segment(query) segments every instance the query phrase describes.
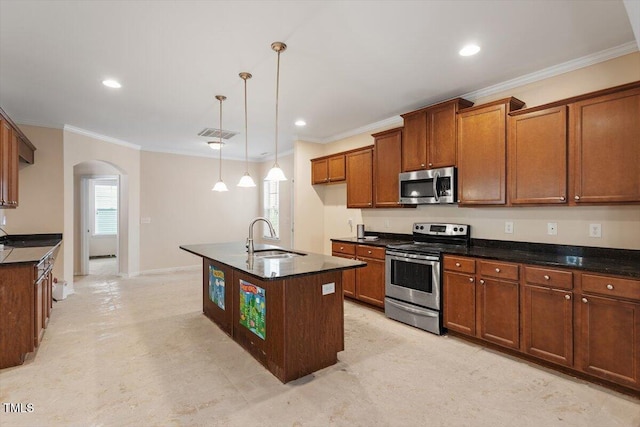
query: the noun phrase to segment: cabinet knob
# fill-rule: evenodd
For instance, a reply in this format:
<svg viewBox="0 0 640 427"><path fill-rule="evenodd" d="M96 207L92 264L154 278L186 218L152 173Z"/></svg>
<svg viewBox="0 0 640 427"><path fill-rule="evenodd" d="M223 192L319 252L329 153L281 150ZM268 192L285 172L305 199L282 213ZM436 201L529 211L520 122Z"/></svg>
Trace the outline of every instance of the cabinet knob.
<svg viewBox="0 0 640 427"><path fill-rule="evenodd" d="M473 283L474 282L474 278L469 278L469 282Z"/></svg>
<svg viewBox="0 0 640 427"><path fill-rule="evenodd" d="M485 284L485 281L481 279L480 282L481 284Z"/></svg>
<svg viewBox="0 0 640 427"><path fill-rule="evenodd" d="M457 267L461 267L461 264L458 262L456 262L455 265Z"/></svg>
<svg viewBox="0 0 640 427"><path fill-rule="evenodd" d="M568 294L566 294L565 297L566 300L570 300L571 298L572 297Z"/></svg>
<svg viewBox="0 0 640 427"><path fill-rule="evenodd" d="M543 276L545 280L550 280L550 276L549 275L545 275Z"/></svg>
<svg viewBox="0 0 640 427"><path fill-rule="evenodd" d="M430 168L431 167L433 166L433 163L430 163L428 164Z"/></svg>
<svg viewBox="0 0 640 427"><path fill-rule="evenodd" d="M461 201L461 199L458 199L457 202L460 203Z"/></svg>
<svg viewBox="0 0 640 427"><path fill-rule="evenodd" d="M496 273L500 273L501 269L500 271L500 268L495 268Z"/></svg>
<svg viewBox="0 0 640 427"><path fill-rule="evenodd" d="M574 197L575 200L580 200L580 196L577 195L575 196Z"/></svg>
<svg viewBox="0 0 640 427"><path fill-rule="evenodd" d="M424 163L423 163L421 163L421 167L423 167L424 169L425 165Z"/></svg>
<svg viewBox="0 0 640 427"><path fill-rule="evenodd" d="M611 284L607 284L607 286L606 286L608 290L613 290L614 288L615 287Z"/></svg>
<svg viewBox="0 0 640 427"><path fill-rule="evenodd" d="M372 251L370 250L368 250L368 254L372 254Z"/></svg>
<svg viewBox="0 0 640 427"><path fill-rule="evenodd" d="M587 298L583 298L580 300L584 303L587 303L588 302Z"/></svg>
<svg viewBox="0 0 640 427"><path fill-rule="evenodd" d="M341 245L340 250L344 250L344 246L343 248Z"/></svg>
<svg viewBox="0 0 640 427"><path fill-rule="evenodd" d="M561 201L565 201L566 199L566 197L565 196L561 196L560 199Z"/></svg>

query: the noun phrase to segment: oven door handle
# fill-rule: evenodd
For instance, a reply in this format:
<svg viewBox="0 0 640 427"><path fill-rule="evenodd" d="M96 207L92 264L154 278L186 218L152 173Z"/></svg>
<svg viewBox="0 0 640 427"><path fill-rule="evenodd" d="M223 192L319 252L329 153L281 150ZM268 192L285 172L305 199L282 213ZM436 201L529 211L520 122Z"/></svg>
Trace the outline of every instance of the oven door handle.
<svg viewBox="0 0 640 427"><path fill-rule="evenodd" d="M405 304L399 303L388 298L385 300L385 304L389 304L395 306L395 307L409 312L415 314L427 317L432 317L437 319L438 315L434 313L416 309Z"/></svg>
<svg viewBox="0 0 640 427"><path fill-rule="evenodd" d="M439 202L439 199L437 182L440 176L440 174L441 173L437 172L434 174L433 183L433 191L434 197L436 202Z"/></svg>

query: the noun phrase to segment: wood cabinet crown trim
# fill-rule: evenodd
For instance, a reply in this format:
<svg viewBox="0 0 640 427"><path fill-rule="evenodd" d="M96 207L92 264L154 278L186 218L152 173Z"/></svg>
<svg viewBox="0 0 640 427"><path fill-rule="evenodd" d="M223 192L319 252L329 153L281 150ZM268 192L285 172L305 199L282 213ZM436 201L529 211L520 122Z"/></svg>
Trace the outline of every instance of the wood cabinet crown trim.
<svg viewBox="0 0 640 427"><path fill-rule="evenodd" d="M18 135L21 140L27 147L33 151L37 150L37 149L26 136L1 107L0 108L0 114L4 120L5 120L12 126L14 130Z"/></svg>
<svg viewBox="0 0 640 427"><path fill-rule="evenodd" d="M520 109L509 113L510 116L515 116L530 113L541 110L562 106L589 99L637 88L640 88L640 81L633 82L613 87L599 90L571 97L532 107Z"/></svg>
<svg viewBox="0 0 640 427"><path fill-rule="evenodd" d="M505 104L507 105L507 113L512 111L521 109L526 105L524 101L517 99L519 98L511 97L501 99L478 105L475 105L471 107L465 108L457 112L458 115L461 115L483 109L483 108Z"/></svg>
<svg viewBox="0 0 640 427"><path fill-rule="evenodd" d="M432 109L436 109L442 107L446 105L458 103L459 108L464 109L473 106L473 102L460 97L459 97L444 101L438 103L423 107L417 110L401 114L400 116L404 118L416 114L420 114Z"/></svg>
<svg viewBox="0 0 640 427"><path fill-rule="evenodd" d="M369 146L365 146L348 150L331 154L326 155L319 157L310 159L310 161L314 161L323 160L343 155L347 156L346 155L369 149L373 149L374 145L367 145Z"/></svg>

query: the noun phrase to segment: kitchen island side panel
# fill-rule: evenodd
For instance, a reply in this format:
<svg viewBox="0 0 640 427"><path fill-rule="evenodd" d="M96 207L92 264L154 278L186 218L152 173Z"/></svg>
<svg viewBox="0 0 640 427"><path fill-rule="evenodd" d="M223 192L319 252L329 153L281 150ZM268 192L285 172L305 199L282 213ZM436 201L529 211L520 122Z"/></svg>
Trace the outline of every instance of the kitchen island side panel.
<svg viewBox="0 0 640 427"><path fill-rule="evenodd" d="M284 288L285 320L285 353L286 375L285 382L301 377L337 363L337 352L344 350L344 311L341 272L330 272L321 274L286 280ZM323 296L323 285L328 288Z"/></svg>
<svg viewBox="0 0 640 427"><path fill-rule="evenodd" d="M203 258L203 313L216 324L226 333L230 336L233 336L233 315L232 294L233 270L230 268L207 258Z"/></svg>

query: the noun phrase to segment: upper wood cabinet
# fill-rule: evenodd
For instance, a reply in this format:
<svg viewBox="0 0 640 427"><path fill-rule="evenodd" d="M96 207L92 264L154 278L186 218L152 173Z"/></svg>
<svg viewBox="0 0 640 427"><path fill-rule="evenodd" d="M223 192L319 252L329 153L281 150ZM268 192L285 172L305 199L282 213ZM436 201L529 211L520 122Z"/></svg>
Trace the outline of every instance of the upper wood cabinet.
<svg viewBox="0 0 640 427"><path fill-rule="evenodd" d="M570 104L571 124L571 150L570 155L573 172L572 198L575 203L599 203L640 202L640 88L636 87L632 89L595 97Z"/></svg>
<svg viewBox="0 0 640 427"><path fill-rule="evenodd" d="M473 103L461 98L448 101L402 115L404 123L402 146L402 172L441 167L455 166L457 162L456 147L456 115L459 109L471 106Z"/></svg>
<svg viewBox="0 0 640 427"><path fill-rule="evenodd" d="M21 160L30 164L34 163L34 155L35 147L31 143L0 107L0 208L14 208L18 207L18 199L19 161Z"/></svg>
<svg viewBox="0 0 640 427"><path fill-rule="evenodd" d="M344 182L346 179L346 173L345 154L338 154L330 156L311 160L312 168L312 185L339 182Z"/></svg>
<svg viewBox="0 0 640 427"><path fill-rule="evenodd" d="M510 195L510 203L515 204L550 204L567 203L567 107L563 105L537 111L513 113L510 118L508 152L509 150L508 168Z"/></svg>
<svg viewBox="0 0 640 427"><path fill-rule="evenodd" d="M397 128L378 133L372 135L374 138L374 203L375 207L380 207L384 208L393 207L402 207L399 203L399 174L401 171L401 158L402 128Z"/></svg>
<svg viewBox="0 0 640 427"><path fill-rule="evenodd" d="M373 207L373 146L369 146L362 149L346 154L346 161L347 187L347 208L369 208Z"/></svg>
<svg viewBox="0 0 640 427"><path fill-rule="evenodd" d="M462 110L458 115L458 202L462 205L498 205L506 203L506 128L507 114L511 111L523 108L524 102L512 97L483 105Z"/></svg>

